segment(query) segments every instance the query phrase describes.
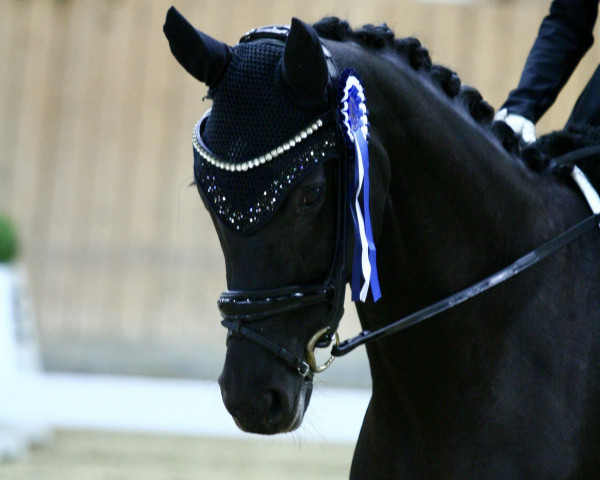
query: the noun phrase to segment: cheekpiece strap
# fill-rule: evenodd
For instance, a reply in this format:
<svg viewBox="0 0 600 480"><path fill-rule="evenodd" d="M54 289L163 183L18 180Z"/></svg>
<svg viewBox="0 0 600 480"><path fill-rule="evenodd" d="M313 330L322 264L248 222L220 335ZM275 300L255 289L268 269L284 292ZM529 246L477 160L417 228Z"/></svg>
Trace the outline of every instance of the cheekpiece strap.
<svg viewBox="0 0 600 480"><path fill-rule="evenodd" d="M355 71L348 69L342 72L340 84L341 99L339 105L339 116L344 136L348 145L354 152L354 187L350 203L355 235L351 288L352 292L352 300L365 302L370 287L375 303L381 296L380 286L378 278L376 258L376 249L373 236L369 202L370 196L369 165L368 136L368 121L365 95L361 84Z"/></svg>

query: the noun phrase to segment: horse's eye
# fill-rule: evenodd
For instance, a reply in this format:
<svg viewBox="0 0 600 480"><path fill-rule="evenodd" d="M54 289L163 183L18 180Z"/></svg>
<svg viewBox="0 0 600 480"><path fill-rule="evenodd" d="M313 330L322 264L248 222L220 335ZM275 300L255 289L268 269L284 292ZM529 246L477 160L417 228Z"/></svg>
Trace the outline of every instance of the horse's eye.
<svg viewBox="0 0 600 480"><path fill-rule="evenodd" d="M309 208L318 204L322 200L324 192L324 186L314 186L307 189L303 191L302 202L302 208Z"/></svg>

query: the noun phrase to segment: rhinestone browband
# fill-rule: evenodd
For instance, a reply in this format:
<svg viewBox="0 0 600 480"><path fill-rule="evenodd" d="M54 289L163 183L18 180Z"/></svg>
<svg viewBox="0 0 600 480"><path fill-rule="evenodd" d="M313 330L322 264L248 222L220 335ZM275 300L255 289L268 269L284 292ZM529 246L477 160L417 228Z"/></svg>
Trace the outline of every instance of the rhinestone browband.
<svg viewBox="0 0 600 480"><path fill-rule="evenodd" d="M210 115L210 108L197 123L194 129L193 136L193 144L196 151L202 158L215 167L227 171L246 171L269 162L301 143L318 130L324 125L323 119L320 118L297 134L297 135L286 142L267 153L242 163L235 163L220 159L216 156L205 146L200 133L201 126L203 122Z"/></svg>

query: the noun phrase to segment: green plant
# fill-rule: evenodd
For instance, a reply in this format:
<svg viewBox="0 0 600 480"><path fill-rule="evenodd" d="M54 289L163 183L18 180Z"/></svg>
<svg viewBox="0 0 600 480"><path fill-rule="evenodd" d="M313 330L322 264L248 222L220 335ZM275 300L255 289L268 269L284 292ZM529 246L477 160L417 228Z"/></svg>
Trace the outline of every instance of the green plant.
<svg viewBox="0 0 600 480"><path fill-rule="evenodd" d="M0 214L0 263L8 263L16 258L18 251L18 243L16 231L13 223L7 216Z"/></svg>

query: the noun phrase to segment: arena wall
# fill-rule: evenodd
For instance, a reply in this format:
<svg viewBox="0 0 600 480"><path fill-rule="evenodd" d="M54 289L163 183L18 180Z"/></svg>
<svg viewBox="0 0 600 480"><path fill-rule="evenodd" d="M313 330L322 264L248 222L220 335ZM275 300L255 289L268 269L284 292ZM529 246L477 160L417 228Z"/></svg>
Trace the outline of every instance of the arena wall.
<svg viewBox="0 0 600 480"><path fill-rule="evenodd" d="M222 257L214 231L194 188L188 188L192 179L191 129L208 105L205 88L185 73L172 58L161 29L165 13L173 0L27 0L4 0L0 9L0 210L15 218L22 237L24 262L29 272L46 368L53 370L216 378L223 358L225 333L219 323L215 300L225 285ZM311 23L328 14L349 19L353 25L386 22L400 36L416 36L428 48L434 61L456 69L464 82L477 87L492 105L497 108L516 84L526 56L550 1L533 0L450 2L387 0L209 0L203 1L181 0L173 2L198 28L233 45L246 30L265 24L288 23L293 15ZM560 127L600 58L600 48L593 47L552 110L542 120L537 130L544 132ZM354 386L369 383L364 353L340 361L326 381ZM358 331L356 319L349 304L341 336Z"/></svg>

